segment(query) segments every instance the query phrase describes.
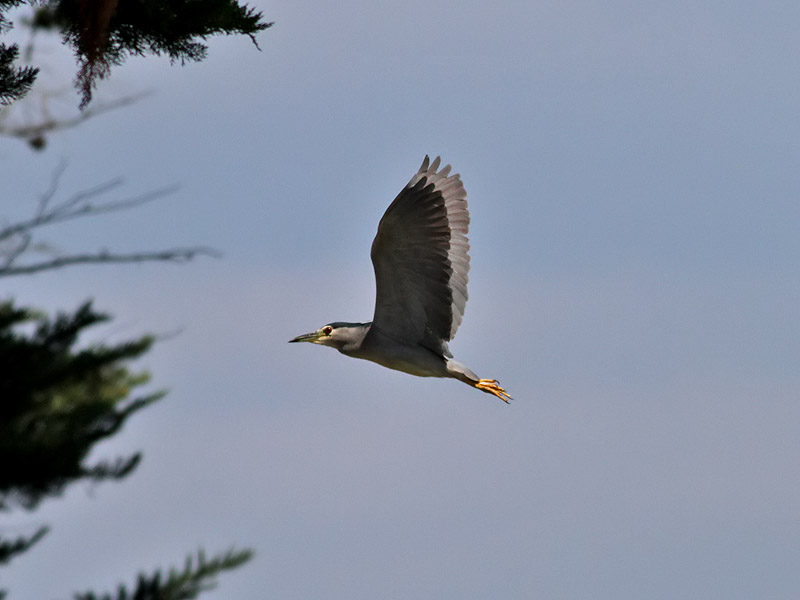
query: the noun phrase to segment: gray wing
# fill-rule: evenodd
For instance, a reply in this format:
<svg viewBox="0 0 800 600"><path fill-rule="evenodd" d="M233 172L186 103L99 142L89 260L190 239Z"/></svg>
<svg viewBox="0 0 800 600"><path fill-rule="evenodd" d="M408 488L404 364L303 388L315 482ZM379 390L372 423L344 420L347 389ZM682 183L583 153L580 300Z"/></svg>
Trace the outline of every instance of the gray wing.
<svg viewBox="0 0 800 600"><path fill-rule="evenodd" d="M403 343L420 343L431 349L449 355L446 342L453 338L461 322L467 300L469 261L468 227L470 221L465 190L458 174L450 175L449 164L437 172L441 161L438 156L431 164L427 155L419 170L389 206L381 220L371 250L377 289L373 327Z"/></svg>

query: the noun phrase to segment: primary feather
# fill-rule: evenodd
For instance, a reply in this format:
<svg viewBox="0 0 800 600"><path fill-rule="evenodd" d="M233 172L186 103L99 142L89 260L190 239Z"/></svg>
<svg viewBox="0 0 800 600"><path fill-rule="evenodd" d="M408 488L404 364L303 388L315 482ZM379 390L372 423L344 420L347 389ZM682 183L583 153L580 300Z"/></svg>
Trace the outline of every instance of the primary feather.
<svg viewBox="0 0 800 600"><path fill-rule="evenodd" d="M458 174L450 175L450 165L439 170L440 161L438 157L431 163L427 155L419 170L395 199L382 217L371 251L376 280L376 303L372 327L401 343L422 345L449 356L446 342L453 338L462 320L468 295L469 247L467 236L470 221L465 190Z"/></svg>

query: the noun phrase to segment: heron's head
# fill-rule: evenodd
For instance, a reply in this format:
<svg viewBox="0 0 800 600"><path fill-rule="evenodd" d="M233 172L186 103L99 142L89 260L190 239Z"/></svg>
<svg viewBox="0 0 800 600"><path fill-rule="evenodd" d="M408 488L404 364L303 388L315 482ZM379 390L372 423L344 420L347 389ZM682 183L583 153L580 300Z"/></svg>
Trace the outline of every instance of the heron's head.
<svg viewBox="0 0 800 600"><path fill-rule="evenodd" d="M346 348L351 348L354 344L359 346L369 328L370 323L355 323L334 322L325 325L314 332L302 335L289 340L290 343L297 342L306 342L333 347L339 350Z"/></svg>

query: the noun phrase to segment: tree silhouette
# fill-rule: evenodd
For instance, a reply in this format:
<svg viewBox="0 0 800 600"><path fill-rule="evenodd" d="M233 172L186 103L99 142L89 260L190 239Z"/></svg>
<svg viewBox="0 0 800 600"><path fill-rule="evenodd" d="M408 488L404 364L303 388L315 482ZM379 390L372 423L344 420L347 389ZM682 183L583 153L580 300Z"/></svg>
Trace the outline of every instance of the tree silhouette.
<svg viewBox="0 0 800 600"><path fill-rule="evenodd" d="M109 315L95 311L90 301L73 310L50 317L39 310L15 306L11 299L0 303L0 514L16 510L33 511L46 499L59 497L69 486L82 481L98 482L123 479L133 472L142 458L141 452L87 465L86 459L96 444L118 433L129 417L163 397L164 392L137 393L150 380L147 372L132 372L126 365L145 354L157 339L149 334L117 344L82 345L80 337L88 330L111 320ZM57 269L74 264L190 260L200 254L216 254L213 250L195 247L122 254L104 251L53 255L51 247L37 238L41 228L73 219L87 218L136 207L165 195L169 188L119 200L104 199L122 183L117 178L57 200L58 184L63 165L54 175L47 190L41 196L32 217L0 227L0 278ZM187 600L214 586L217 574L241 565L252 557L251 549L231 550L208 559L201 550L188 558L183 569L140 575L131 590L121 584L115 595L90 592L74 596L79 600ZM44 538L51 528L45 525L26 535L7 536L0 526L0 569ZM28 259L44 250L49 256L44 259ZM0 600L6 597L7 591L0 589Z"/></svg>
<svg viewBox="0 0 800 600"><path fill-rule="evenodd" d="M130 371L129 363L145 355L157 338L147 335L116 344L86 344L81 340L86 331L109 321L109 315L96 311L89 300L76 309L53 315L0 298L0 514L16 511L35 511L42 502L58 498L68 488L82 481L100 482L127 478L142 460L140 452L88 464L88 457L98 443L116 435L131 416L164 396L160 391L142 392L149 379L148 373ZM40 31L55 32L75 54L77 65L76 85L81 96L82 115L65 119L53 117L43 104L42 120L29 124L6 126L7 121L0 123L0 134L25 139L35 150L44 148L46 133L78 125L90 117L134 101L134 96L86 109L96 83L130 55L168 55L173 62L201 61L208 51L204 42L212 35L245 34L256 44L255 34L272 26L257 12L233 0L46 0L34 4L30 18L21 20L33 36ZM216 255L214 250L201 247L185 247L124 253L78 249L57 252L40 235L45 228L69 221L134 208L170 193L171 187L113 200L108 197L119 192L123 181L118 177L65 196L59 188L64 164L54 173L29 218L0 224L0 277L18 276L89 263L103 264L156 261L185 262L199 255ZM213 587L217 574L240 566L252 557L250 549L233 549L207 558L202 549L188 556L183 567L140 574L133 585L100 595L90 591L75 595L76 600L185 600ZM39 72L35 65L17 65L21 49L0 42L0 106L16 102L29 92ZM0 569L45 538L51 527L41 526L27 534L7 533L0 525ZM0 36L13 26L5 14L25 0L0 0ZM33 42L25 51L25 60L32 58ZM0 600L9 592L0 588Z"/></svg>
<svg viewBox="0 0 800 600"><path fill-rule="evenodd" d="M155 340L151 335L113 345L97 344L87 347L78 347L79 336L87 329L107 321L108 315L96 312L88 301L72 313L62 313L52 318L32 309L18 308L10 301L0 304L0 399L0 512L17 509L34 510L44 499L58 497L69 486L80 481L120 480L130 475L142 459L140 453L86 465L86 458L96 444L118 432L130 416L161 398L164 392L132 394L149 380L148 373L132 373L125 364L145 354ZM208 560L201 549L194 560L188 559L183 570L172 569L166 577L159 570L150 576L140 575L133 592L121 585L116 595L96 596L92 591L75 597L84 600L106 599L171 600L194 598L201 592L213 586L215 576L222 571L240 566L251 557L252 551L232 550ZM31 534L8 539L0 532L0 567L26 551L45 536L50 529L44 525Z"/></svg>
<svg viewBox="0 0 800 600"><path fill-rule="evenodd" d="M146 373L133 374L125 367L125 363L144 354L152 346L153 338L146 336L113 346L100 345L79 349L75 347L79 336L85 329L108 320L108 316L94 311L88 301L71 314L63 313L52 319L28 309L20 309L7 302L0 306L0 364L4 365L0 389L0 479L0 511L19 506L33 510L46 496L59 496L67 485L82 479L102 480L123 478L133 470L141 458L140 454L87 466L83 461L96 443L116 433L133 413L156 401L164 394L158 392L131 399L131 392L149 380ZM36 325L33 332L27 333L22 326L29 323Z"/></svg>
<svg viewBox="0 0 800 600"><path fill-rule="evenodd" d="M28 93L34 82L38 73L38 69L29 66L23 67L15 67L14 64L19 56L19 49L16 45L8 46L0 43L0 106L10 103L21 98ZM0 34L11 25L0 15ZM0 9L1 11L5 0L0 0Z"/></svg>
<svg viewBox="0 0 800 600"><path fill-rule="evenodd" d="M93 90L99 80L108 76L111 66L121 64L128 56L166 55L174 62L201 61L207 54L206 39L214 35L247 35L256 44L255 35L273 25L263 21L262 14L234 0L49 0L38 7L29 23L33 30L59 30L63 40L75 52L78 68L75 83L82 97L81 106L85 107L90 102ZM19 54L18 46L0 44L0 104L7 104L24 96L30 88L39 72L35 67L14 67ZM22 4L24 0L0 0L0 33L12 27L5 15L9 9Z"/></svg>
<svg viewBox="0 0 800 600"><path fill-rule="evenodd" d="M248 550L239 551L231 550L210 560L206 559L201 549L194 560L192 555L188 556L182 570L172 568L166 576L160 570L150 575L140 574L134 590L130 592L124 585L118 588L116 595L107 593L99 596L91 592L75 595L75 600L190 600L197 597L201 592L214 587L213 577L221 571L237 567L251 558L252 552Z"/></svg>

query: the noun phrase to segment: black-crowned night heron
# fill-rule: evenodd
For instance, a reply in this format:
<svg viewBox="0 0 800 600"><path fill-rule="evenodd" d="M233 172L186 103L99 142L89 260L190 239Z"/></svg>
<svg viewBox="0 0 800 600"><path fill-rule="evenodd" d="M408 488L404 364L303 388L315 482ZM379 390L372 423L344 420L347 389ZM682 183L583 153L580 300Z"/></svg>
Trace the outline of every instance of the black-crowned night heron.
<svg viewBox="0 0 800 600"><path fill-rule="evenodd" d="M332 322L311 333L295 337L289 342L308 342L333 347L348 356L369 360L389 368L424 377L451 377L508 402L512 398L494 379L481 379L468 368L454 360L447 343L454 337L462 319L466 304L469 263L468 229L470 220L465 190L458 174L450 175L450 165L439 170L440 157L431 162L427 155L419 170L389 206L381 220L371 250L377 289L374 317L371 323Z"/></svg>

